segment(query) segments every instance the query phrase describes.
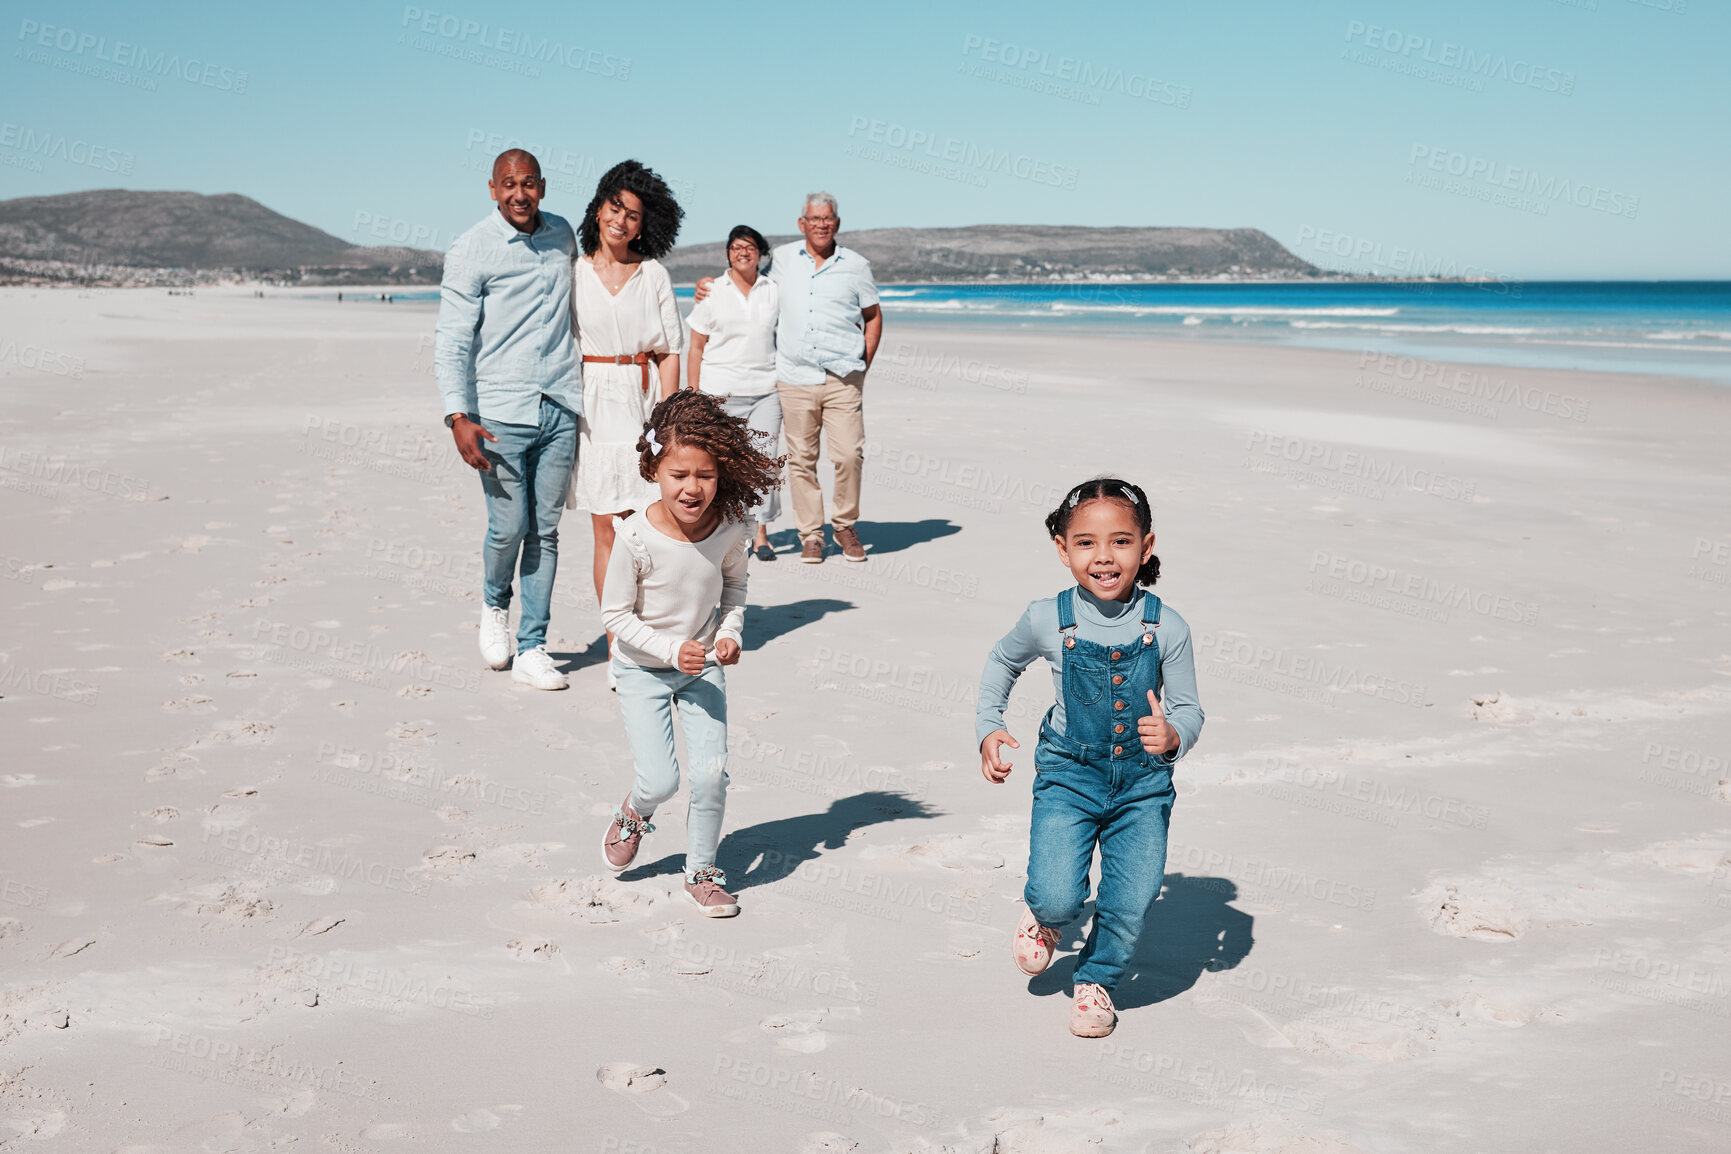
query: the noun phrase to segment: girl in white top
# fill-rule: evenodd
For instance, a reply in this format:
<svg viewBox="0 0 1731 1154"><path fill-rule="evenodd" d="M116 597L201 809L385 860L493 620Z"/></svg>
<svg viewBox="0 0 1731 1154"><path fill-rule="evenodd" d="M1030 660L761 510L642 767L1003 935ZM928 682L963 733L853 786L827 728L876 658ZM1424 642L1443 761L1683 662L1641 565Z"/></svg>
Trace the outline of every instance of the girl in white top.
<svg viewBox="0 0 1731 1154"><path fill-rule="evenodd" d="M732 228L726 245L729 272L714 281L713 291L693 307L689 320L688 386L721 398L728 414L745 418L763 442L766 452L774 453L781 437L782 413L775 375L776 328L779 308L779 288L771 278L760 274L759 263L768 253L767 243L758 231L745 224ZM755 552L759 560L772 561L776 557L768 542L767 525L780 516L779 483L766 494L756 516Z"/></svg>
<svg viewBox="0 0 1731 1154"><path fill-rule="evenodd" d="M705 916L726 917L739 912L715 859L725 807L727 745L724 667L739 660L746 596L749 511L784 463L757 450L745 420L725 414L717 398L682 390L657 405L638 444L640 477L655 484L661 498L621 523L606 576L601 604L603 623L618 643L610 661L635 769L633 786L603 836L603 856L609 869L622 872L634 861L655 810L677 792L679 777L672 722L677 713L685 738L691 787L687 818L686 891Z"/></svg>
<svg viewBox="0 0 1731 1154"><path fill-rule="evenodd" d="M600 597L614 540L615 518L628 516L655 498L655 490L639 477L636 445L655 403L677 390L685 332L668 275L658 260L674 243L683 213L660 177L635 161L624 161L603 175L579 229L580 253L573 268L572 323L582 357L583 398L577 459L568 505L591 513L594 539L593 581Z"/></svg>

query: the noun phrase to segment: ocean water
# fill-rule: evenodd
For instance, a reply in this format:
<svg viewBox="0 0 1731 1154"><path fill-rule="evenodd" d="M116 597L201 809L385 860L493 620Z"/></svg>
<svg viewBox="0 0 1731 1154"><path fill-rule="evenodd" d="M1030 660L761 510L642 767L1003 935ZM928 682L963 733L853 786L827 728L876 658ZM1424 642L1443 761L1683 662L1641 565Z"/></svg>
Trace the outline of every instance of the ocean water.
<svg viewBox="0 0 1731 1154"><path fill-rule="evenodd" d="M893 327L933 324L1262 341L1493 365L1687 376L1731 386L1731 282L1672 282L1597 282L1161 284L977 285L887 285L880 288L887 322ZM399 301L436 301L438 293L421 290L396 295ZM691 288L675 290L688 309Z"/></svg>
<svg viewBox="0 0 1731 1154"><path fill-rule="evenodd" d="M1240 339L1499 365L1689 376L1731 385L1731 282L1591 282L1355 283L1329 284L1250 284L902 285L881 289L887 323L1005 326L1030 330L1066 329L1209 339Z"/></svg>

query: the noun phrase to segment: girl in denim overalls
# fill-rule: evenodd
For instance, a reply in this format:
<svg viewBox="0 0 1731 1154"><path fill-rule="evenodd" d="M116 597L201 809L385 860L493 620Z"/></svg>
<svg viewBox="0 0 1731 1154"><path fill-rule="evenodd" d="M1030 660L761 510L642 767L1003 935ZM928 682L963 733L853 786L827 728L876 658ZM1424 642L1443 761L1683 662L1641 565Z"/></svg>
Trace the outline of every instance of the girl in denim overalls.
<svg viewBox="0 0 1731 1154"><path fill-rule="evenodd" d="M1042 722L1036 751L1026 908L1013 942L1013 958L1024 974L1039 975L1050 965L1062 933L1083 911L1095 845L1100 849L1101 871L1092 928L1077 958L1070 1029L1080 1037L1105 1037L1117 1021L1110 994L1127 968L1147 914L1162 885L1176 761L1195 744L1204 719L1197 696L1188 625L1149 590L1160 575L1150 508L1141 488L1110 476L1078 484L1045 522L1077 586L1031 604L1016 626L992 651L982 676L976 722L984 777L1001 784L1011 772L1002 747L1020 748L1002 723L1013 682L1036 657L1045 657L1053 671L1057 701Z"/></svg>

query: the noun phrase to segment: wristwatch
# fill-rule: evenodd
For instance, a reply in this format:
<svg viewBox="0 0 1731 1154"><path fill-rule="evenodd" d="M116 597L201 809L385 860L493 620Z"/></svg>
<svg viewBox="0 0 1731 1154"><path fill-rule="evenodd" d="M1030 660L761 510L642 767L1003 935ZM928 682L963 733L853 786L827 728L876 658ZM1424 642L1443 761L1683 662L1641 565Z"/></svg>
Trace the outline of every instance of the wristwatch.
<svg viewBox="0 0 1731 1154"><path fill-rule="evenodd" d="M459 417L467 418L466 414L460 413L454 413L445 415L444 422L447 428L452 428L455 420Z"/></svg>

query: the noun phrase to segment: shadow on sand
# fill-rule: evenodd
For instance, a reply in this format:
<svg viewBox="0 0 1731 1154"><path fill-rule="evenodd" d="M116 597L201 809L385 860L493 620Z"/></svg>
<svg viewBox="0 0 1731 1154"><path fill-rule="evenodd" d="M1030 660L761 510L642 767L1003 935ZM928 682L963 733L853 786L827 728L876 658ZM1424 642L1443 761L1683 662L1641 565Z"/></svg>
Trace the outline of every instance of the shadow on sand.
<svg viewBox="0 0 1731 1154"><path fill-rule="evenodd" d="M963 527L945 519L934 518L911 522L883 522L859 521L855 527L869 556L892 553L961 532ZM769 541L778 553L797 554L800 549L796 530L788 529L769 534ZM832 539L826 536L826 548L837 552Z"/></svg>
<svg viewBox="0 0 1731 1154"><path fill-rule="evenodd" d="M823 850L841 849L852 830L895 820L933 818L942 815L924 802L888 791L869 791L832 801L825 811L764 822L734 831L724 838L717 852L717 864L726 872L728 889L735 892L786 879L802 864L820 857ZM620 874L624 882L683 872L685 855L682 850Z"/></svg>
<svg viewBox="0 0 1731 1154"><path fill-rule="evenodd" d="M1195 877L1175 873L1166 875L1163 892L1150 909L1143 933L1122 980L1111 996L1120 1011L1165 1001L1193 987L1203 972L1233 969L1248 955L1254 945L1252 916L1227 904L1238 896L1235 883L1225 878ZM1029 992L1043 996L1069 991L1075 966L1075 953L1060 958L1046 973L1028 981ZM1093 915L1091 900L1078 924L1066 928L1065 948L1080 947L1079 928Z"/></svg>

